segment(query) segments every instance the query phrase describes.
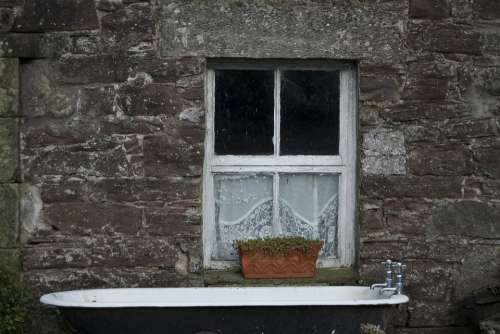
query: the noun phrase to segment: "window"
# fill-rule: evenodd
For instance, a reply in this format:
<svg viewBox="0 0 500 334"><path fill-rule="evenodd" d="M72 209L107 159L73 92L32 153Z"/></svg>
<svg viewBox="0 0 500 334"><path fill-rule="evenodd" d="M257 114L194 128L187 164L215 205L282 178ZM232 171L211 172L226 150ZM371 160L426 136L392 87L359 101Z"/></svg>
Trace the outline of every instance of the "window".
<svg viewBox="0 0 500 334"><path fill-rule="evenodd" d="M232 240L281 235L299 235L309 238L320 238L326 242L321 251L318 265L322 267L350 266L354 259L355 171L356 161L356 115L357 89L354 65L346 62L275 62L271 61L235 63L237 62L209 62L206 82L207 128L205 157L203 210L204 264L206 268L221 269L236 264L237 253L232 246Z"/></svg>

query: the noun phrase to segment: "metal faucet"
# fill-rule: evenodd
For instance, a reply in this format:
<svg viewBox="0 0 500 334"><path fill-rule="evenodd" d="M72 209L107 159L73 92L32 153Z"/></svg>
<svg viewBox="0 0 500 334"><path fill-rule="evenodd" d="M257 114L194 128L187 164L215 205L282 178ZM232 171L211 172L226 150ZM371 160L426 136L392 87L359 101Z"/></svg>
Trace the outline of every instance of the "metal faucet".
<svg viewBox="0 0 500 334"><path fill-rule="evenodd" d="M383 262L386 273L386 282L384 283L374 284L370 286L370 289L380 288L379 293L381 294L385 292L392 292L395 294L403 294L403 277L406 266L400 262L394 262L390 260L386 260L388 261ZM396 276L396 284L397 285L393 286L393 269Z"/></svg>

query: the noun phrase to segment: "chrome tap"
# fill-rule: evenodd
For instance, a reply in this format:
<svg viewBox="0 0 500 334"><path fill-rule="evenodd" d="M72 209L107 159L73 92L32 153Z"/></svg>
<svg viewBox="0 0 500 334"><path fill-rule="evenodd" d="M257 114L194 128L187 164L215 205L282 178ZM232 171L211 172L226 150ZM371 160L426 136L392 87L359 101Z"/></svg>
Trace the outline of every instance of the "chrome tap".
<svg viewBox="0 0 500 334"><path fill-rule="evenodd" d="M404 272L407 266L399 262L393 262L389 260L383 262L386 271L386 283L378 284L374 284L369 288L372 289L380 287L379 293L381 294L385 292L392 292L395 294L403 294L404 276ZM392 269L394 269L394 273L396 276L396 283L393 287L392 280L392 273L393 275ZM387 268L391 268L388 271Z"/></svg>
<svg viewBox="0 0 500 334"><path fill-rule="evenodd" d="M382 265L383 263L386 274L386 282L384 283L379 283L371 285L370 288L372 290L376 288L391 288L392 286L392 261L388 259L384 262L382 262Z"/></svg>

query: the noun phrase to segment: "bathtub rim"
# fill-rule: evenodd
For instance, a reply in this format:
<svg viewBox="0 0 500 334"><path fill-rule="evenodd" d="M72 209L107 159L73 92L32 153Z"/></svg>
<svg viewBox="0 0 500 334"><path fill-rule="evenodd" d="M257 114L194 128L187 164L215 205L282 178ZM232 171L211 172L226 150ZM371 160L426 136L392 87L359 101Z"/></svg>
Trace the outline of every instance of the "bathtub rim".
<svg viewBox="0 0 500 334"><path fill-rule="evenodd" d="M274 306L278 307L291 306L375 306L373 305L386 306L402 304L409 302L409 297L405 295L393 295L386 298L374 299L357 299L337 300L333 299L325 300L298 299L285 301L273 299L272 291L278 289L287 289L291 290L300 289L315 289L330 290L346 288L350 288L369 289L369 287L357 286L346 286L314 287L307 287L204 287L182 288L120 288L90 289L72 290L49 293L44 295L40 298L40 302L46 305L58 307L85 308L176 308L201 307L237 307ZM235 297L224 300L211 300L175 302L160 302L156 301L148 302L143 301L137 302L96 302L67 300L60 298L61 296L79 293L96 293L105 290L109 293L124 293L130 290L139 291L144 290L162 290L163 292L174 291L178 292L180 289L194 293L202 288L203 290L210 289L215 290L222 289L239 291L256 289L261 292L269 292L268 298L262 300L254 301L243 300Z"/></svg>

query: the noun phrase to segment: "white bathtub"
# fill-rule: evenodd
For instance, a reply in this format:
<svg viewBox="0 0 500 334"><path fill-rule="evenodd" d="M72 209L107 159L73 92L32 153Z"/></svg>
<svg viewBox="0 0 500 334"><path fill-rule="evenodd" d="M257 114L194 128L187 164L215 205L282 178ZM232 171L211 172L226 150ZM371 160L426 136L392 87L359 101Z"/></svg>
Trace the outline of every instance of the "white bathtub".
<svg viewBox="0 0 500 334"><path fill-rule="evenodd" d="M379 294L378 289L371 290L367 287L349 286L336 286L332 287L221 287L199 288L145 288L81 290L51 293L41 297L41 303L61 307L107 308L140 307L198 307L203 306L207 307L230 306L309 306L322 305L329 306L352 305L389 305L406 303L409 299L404 295Z"/></svg>
<svg viewBox="0 0 500 334"><path fill-rule="evenodd" d="M408 297L404 295L379 294L379 290L371 290L367 287L347 286L333 287L220 287L198 288L153 288L81 290L51 293L41 297L41 303L58 307L65 318L81 333L95 334L114 333L155 334L180 333L253 334L275 334L354 333L358 334L361 326L368 323L385 329L389 327L387 311L393 309L396 305L408 302Z"/></svg>

